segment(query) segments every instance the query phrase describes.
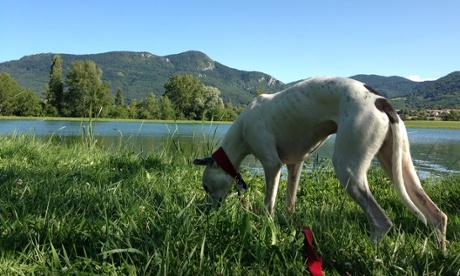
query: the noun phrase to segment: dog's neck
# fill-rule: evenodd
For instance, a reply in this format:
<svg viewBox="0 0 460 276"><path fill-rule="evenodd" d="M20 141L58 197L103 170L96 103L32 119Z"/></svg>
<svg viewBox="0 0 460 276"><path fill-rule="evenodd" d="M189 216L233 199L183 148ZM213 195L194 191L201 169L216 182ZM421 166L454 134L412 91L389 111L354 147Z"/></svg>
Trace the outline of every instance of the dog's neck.
<svg viewBox="0 0 460 276"><path fill-rule="evenodd" d="M241 164L245 157L250 153L246 145L243 140L241 129L241 121L236 120L229 129L227 133L223 139L221 146L225 151L228 158L237 172L238 172Z"/></svg>

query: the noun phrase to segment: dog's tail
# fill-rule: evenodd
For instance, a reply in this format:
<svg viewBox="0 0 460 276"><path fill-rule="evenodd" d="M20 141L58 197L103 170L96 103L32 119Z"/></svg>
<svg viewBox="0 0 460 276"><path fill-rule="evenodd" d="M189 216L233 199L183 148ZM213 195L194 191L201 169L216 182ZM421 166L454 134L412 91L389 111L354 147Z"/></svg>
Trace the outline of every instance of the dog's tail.
<svg viewBox="0 0 460 276"><path fill-rule="evenodd" d="M403 122L398 118L399 120L392 121L390 124L393 135L393 143L392 166L392 170L393 180L398 194L405 204L414 214L418 216L421 221L426 225L428 221L424 215L413 202L408 194L404 182L403 169L403 159L405 154L409 154L408 151L408 140L407 131ZM413 166L412 163L405 165Z"/></svg>

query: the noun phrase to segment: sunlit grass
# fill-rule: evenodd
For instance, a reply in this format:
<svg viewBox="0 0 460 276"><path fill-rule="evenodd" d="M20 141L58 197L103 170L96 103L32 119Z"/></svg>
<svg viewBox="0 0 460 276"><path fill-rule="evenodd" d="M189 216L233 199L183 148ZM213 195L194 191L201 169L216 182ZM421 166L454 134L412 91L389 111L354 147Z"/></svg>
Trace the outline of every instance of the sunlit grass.
<svg viewBox="0 0 460 276"><path fill-rule="evenodd" d="M431 121L425 120L423 121L406 121L404 122L407 128L423 128L442 129L460 129L460 121Z"/></svg>
<svg viewBox="0 0 460 276"><path fill-rule="evenodd" d="M328 160L320 160L308 164L312 169L303 173L300 186L296 214L290 215L284 212L284 179L281 184L275 219L270 219L264 212L263 202L264 184L263 177L244 170L243 174L250 187L244 198L246 204L242 204L234 190L219 209L207 207L201 185L202 168L193 166L191 162L194 158L208 155L217 145L211 137L198 137L189 144L172 137L152 153L140 153L123 146L114 151L100 147L91 137L83 137L81 143L71 144L60 142L58 137L44 141L28 136L0 137L0 183L2 190L0 197L0 275L79 275L83 274L132 275L306 275L305 256L302 250L303 239L298 224L312 227L316 241L315 248L322 257L327 275L455 275L460 273L460 178L452 176L424 180L425 189L449 216L448 238L450 242L448 252L443 256L436 247L431 232L406 210L394 191L392 186L379 169L373 168L369 174L373 193L396 225L378 248L368 240L369 228L362 212L346 194L336 179Z"/></svg>

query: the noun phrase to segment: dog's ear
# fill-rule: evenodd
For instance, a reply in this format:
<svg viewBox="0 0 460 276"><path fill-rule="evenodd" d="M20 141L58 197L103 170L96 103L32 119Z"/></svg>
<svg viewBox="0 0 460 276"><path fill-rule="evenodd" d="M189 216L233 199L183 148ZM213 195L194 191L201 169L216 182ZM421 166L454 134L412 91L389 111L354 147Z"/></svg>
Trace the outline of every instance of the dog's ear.
<svg viewBox="0 0 460 276"><path fill-rule="evenodd" d="M206 157L204 158L198 158L193 161L193 164L196 165L207 165L213 163L213 159L210 157Z"/></svg>

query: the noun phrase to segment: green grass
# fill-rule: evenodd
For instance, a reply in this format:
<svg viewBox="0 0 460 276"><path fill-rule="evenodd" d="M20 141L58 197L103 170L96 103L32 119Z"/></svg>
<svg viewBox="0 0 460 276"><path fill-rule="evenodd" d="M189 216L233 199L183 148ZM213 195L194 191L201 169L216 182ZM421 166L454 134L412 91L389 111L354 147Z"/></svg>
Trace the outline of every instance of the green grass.
<svg viewBox="0 0 460 276"><path fill-rule="evenodd" d="M449 217L448 238L449 244L447 253L443 254L437 249L431 232L403 207L392 186L379 169L373 168L369 174L372 189L376 197L396 225L378 248L368 240L369 228L362 212L346 194L336 179L328 161L321 161L314 164L311 172L302 174L296 213L291 216L284 212L284 180L281 184L275 219L270 219L263 211L263 176L242 172L251 189L244 195L247 205L242 205L234 190L219 209L207 207L201 185L202 168L191 165L193 158L208 155L215 146L212 142L184 144L172 137L154 153L137 153L123 147L113 153L101 147L89 137L74 145L67 145L56 138L44 141L34 137L17 136L13 137L0 137L0 224L0 274L7 275L261 275L306 275L305 256L302 250L303 239L297 223L310 226L315 234L315 249L322 256L326 275L458 275L460 271L460 176L447 176L423 181L427 191Z"/></svg>
<svg viewBox="0 0 460 276"><path fill-rule="evenodd" d="M460 129L460 121L431 121L425 120L423 121L406 121L404 122L407 128L425 128L444 129Z"/></svg>

